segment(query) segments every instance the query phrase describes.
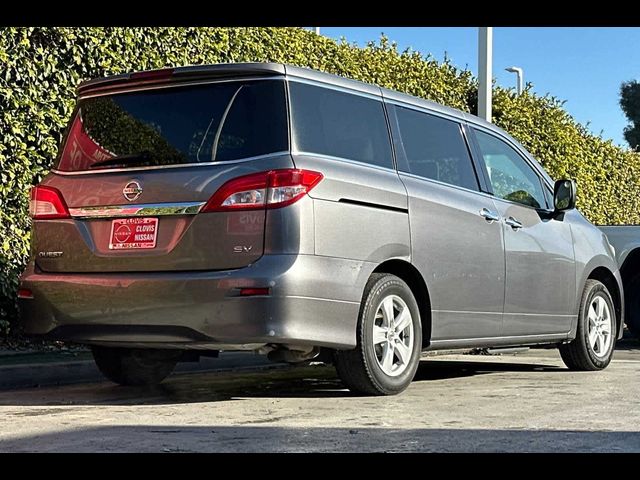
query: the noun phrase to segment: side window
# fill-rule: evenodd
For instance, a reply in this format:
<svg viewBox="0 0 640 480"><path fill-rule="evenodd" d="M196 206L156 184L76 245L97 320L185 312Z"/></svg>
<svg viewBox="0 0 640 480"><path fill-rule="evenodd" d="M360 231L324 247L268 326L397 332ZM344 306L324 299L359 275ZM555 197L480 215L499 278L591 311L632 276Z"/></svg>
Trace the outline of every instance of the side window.
<svg viewBox="0 0 640 480"><path fill-rule="evenodd" d="M536 208L546 208L545 196L542 189L541 181L538 175L512 147L496 137L474 129L476 134L481 153L485 162L495 196L500 198Z"/></svg>
<svg viewBox="0 0 640 480"><path fill-rule="evenodd" d="M544 187L543 189L547 203L548 208L553 208L554 204L554 195L551 189Z"/></svg>
<svg viewBox="0 0 640 480"><path fill-rule="evenodd" d="M400 169L419 176L474 190L478 189L477 179L470 155L459 124L442 118L402 107L395 107L401 139L400 140L405 153L408 166Z"/></svg>
<svg viewBox="0 0 640 480"><path fill-rule="evenodd" d="M389 135L383 108L382 102L356 95L292 81L290 87L292 126L296 146L299 151L315 153L344 158L384 167L393 168L392 156Z"/></svg>

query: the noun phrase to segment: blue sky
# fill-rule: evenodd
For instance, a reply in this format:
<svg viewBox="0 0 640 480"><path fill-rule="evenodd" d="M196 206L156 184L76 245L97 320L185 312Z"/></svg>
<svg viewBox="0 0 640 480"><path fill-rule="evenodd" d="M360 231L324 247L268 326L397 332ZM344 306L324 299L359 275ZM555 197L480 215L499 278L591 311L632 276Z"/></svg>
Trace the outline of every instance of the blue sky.
<svg viewBox="0 0 640 480"><path fill-rule="evenodd" d="M627 122L618 104L620 82L640 78L640 56L637 51L640 44L640 28L570 27L566 28L552 27L546 28L536 27L518 28L495 27L493 35L494 49L493 74L499 86L515 87L516 75L503 70L510 65L524 68L524 81L533 83L533 90L540 94L548 93L566 102L564 108L576 119L583 124L589 123L590 130L620 145L627 146L622 131ZM363 46L370 40L377 40L383 32L402 49L409 47L424 54L430 54L441 62L445 54L459 68L468 68L477 76L477 27L321 27L321 34L337 39L343 36L349 41Z"/></svg>

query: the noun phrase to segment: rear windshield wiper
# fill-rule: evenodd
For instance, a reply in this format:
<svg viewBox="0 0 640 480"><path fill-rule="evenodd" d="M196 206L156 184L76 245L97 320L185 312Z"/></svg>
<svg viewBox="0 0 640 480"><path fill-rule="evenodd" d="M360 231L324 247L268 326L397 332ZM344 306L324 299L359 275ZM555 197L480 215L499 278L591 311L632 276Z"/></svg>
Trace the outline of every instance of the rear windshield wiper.
<svg viewBox="0 0 640 480"><path fill-rule="evenodd" d="M119 165L124 164L137 165L151 162L151 155L149 151L144 151L139 153L116 156L105 160L94 163L89 168L94 168L106 166Z"/></svg>

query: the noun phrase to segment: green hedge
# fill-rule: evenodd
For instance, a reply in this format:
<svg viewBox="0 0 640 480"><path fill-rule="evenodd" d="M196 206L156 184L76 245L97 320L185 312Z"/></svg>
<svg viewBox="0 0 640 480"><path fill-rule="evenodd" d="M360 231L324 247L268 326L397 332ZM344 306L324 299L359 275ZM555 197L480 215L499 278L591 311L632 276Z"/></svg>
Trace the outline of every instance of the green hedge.
<svg viewBox="0 0 640 480"><path fill-rule="evenodd" d="M474 113L477 91L475 80L469 71L461 71L447 62L441 63L411 51L400 52L384 38L363 48L329 39L298 28L5 28L0 31L0 246L0 329L6 333L15 315L15 294L18 276L27 260L29 249L28 191L49 169L66 123L73 107L75 86L84 79L137 70L192 64L249 61L275 61L310 67L399 90ZM518 98L511 92L497 87L494 91L494 121L521 141L544 165L553 177L574 177L579 185L579 207L594 223L640 223L637 200L640 193L640 155L619 149L611 143L591 134L564 111L561 102L550 96L540 97L527 92Z"/></svg>

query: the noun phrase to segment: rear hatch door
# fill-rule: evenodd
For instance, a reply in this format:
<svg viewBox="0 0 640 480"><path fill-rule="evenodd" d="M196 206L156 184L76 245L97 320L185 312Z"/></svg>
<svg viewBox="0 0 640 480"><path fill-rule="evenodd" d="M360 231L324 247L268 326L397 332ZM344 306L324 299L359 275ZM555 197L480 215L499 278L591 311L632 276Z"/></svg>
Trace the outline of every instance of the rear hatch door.
<svg viewBox="0 0 640 480"><path fill-rule="evenodd" d="M193 84L169 83L148 88L127 90L125 84L120 90L97 94L86 92L79 100L54 170L41 183L61 192L72 219L34 220L33 248L38 267L47 272L120 272L210 270L241 268L257 260L263 252L265 210L202 213L206 203L225 182L242 175L293 166L289 150L285 87L283 78L252 78Z"/></svg>

